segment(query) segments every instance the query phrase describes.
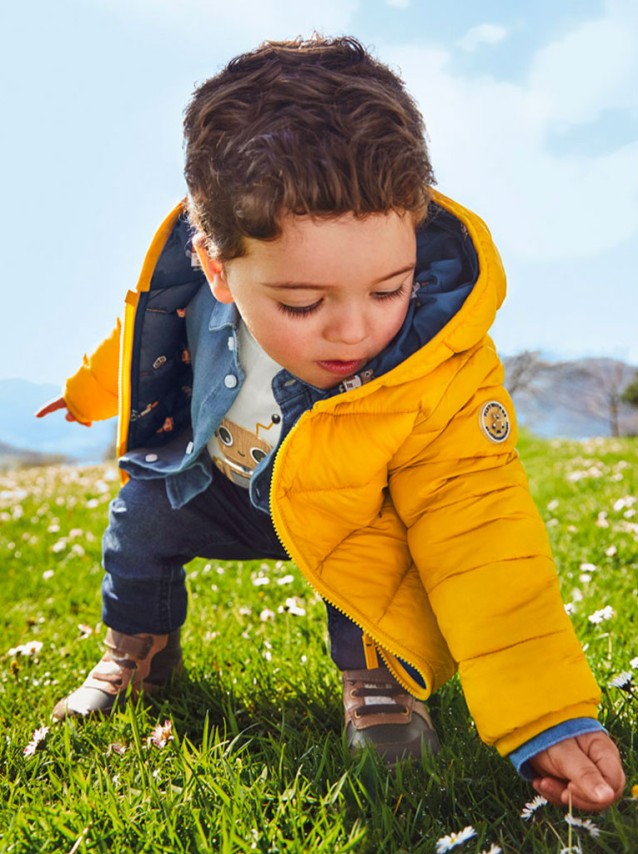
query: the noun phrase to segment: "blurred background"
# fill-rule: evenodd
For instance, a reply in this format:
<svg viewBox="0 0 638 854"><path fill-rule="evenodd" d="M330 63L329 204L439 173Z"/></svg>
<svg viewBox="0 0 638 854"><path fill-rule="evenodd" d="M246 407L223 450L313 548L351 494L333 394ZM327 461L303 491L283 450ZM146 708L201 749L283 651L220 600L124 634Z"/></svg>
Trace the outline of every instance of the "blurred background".
<svg viewBox="0 0 638 854"><path fill-rule="evenodd" d="M3 132L0 137L3 202L1 212L3 317L0 368L0 462L46 453L88 461L101 458L112 439L112 423L87 429L67 424L59 413L35 422L32 411L59 391L64 380L112 327L127 289L134 288L146 247L160 221L185 192L182 171L182 112L195 86L217 72L231 57L264 41L320 32L326 35L353 34L402 75L424 113L439 189L480 213L491 228L508 271L509 295L493 331L523 423L541 435L580 436L638 433L638 408L629 404L638 358L638 8L634 0L540 0L522 5L500 0L442 2L427 0L326 0L318 5L293 0L71 0L23 0L0 10Z"/></svg>

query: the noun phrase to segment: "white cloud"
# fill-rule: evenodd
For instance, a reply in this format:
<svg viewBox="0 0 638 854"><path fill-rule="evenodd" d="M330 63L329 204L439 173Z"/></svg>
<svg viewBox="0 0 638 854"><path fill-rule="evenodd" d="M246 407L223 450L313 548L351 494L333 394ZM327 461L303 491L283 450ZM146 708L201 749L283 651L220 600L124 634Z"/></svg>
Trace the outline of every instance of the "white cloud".
<svg viewBox="0 0 638 854"><path fill-rule="evenodd" d="M508 32L506 28L495 24L485 23L472 28L456 43L462 49L470 52L474 51L478 47L485 44L495 44L501 41L507 36Z"/></svg>
<svg viewBox="0 0 638 854"><path fill-rule="evenodd" d="M633 0L612 0L607 5L605 15L599 19L587 21L538 53L533 63L529 82L531 89L543 95L547 119L563 124L591 122L603 109L618 108L631 108L638 112L638 52L636 46L638 39L638 4Z"/></svg>
<svg viewBox="0 0 638 854"><path fill-rule="evenodd" d="M400 67L407 84L421 105L431 139L433 161L441 190L476 208L491 224L504 251L534 261L580 259L595 256L638 234L638 138L600 156L558 154L551 150L550 131L593 120L607 107L627 108L634 103L638 84L633 78L636 61L628 46L638 42L638 16L632 0L611 0L600 19L585 23L536 54L528 78L521 84L500 82L488 76L460 77L451 72L451 53L437 48L386 47L382 55Z"/></svg>

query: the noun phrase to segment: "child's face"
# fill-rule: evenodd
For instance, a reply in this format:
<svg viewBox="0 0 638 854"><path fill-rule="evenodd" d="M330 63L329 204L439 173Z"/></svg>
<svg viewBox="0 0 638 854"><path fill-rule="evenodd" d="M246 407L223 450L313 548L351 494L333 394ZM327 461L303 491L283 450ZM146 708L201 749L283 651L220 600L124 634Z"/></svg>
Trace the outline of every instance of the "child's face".
<svg viewBox="0 0 638 854"><path fill-rule="evenodd" d="M355 373L390 342L402 326L410 300L416 255L415 227L411 215L392 212L359 219L349 214L331 220L289 215L285 218L281 236L275 241L246 240L246 254L221 265L198 248L199 255L214 295L222 302L234 302L253 336L270 357L296 377L319 388L330 388Z"/></svg>

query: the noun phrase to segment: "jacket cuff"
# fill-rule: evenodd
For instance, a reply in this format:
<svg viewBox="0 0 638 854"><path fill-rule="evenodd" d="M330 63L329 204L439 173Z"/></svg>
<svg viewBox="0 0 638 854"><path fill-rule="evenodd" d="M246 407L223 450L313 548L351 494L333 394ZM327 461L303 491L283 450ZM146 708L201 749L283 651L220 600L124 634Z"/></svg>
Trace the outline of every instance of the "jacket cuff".
<svg viewBox="0 0 638 854"><path fill-rule="evenodd" d="M605 728L596 720L591 718L576 718L563 722L548 729L529 740L509 754L509 758L520 776L524 779L530 781L537 776L533 770L529 762L536 754L566 739L593 732L606 732Z"/></svg>

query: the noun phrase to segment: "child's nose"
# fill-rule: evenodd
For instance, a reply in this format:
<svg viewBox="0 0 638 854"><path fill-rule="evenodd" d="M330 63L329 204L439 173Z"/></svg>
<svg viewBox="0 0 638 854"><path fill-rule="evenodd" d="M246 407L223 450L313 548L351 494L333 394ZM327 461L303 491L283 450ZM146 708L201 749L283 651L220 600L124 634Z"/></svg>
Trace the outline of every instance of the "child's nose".
<svg viewBox="0 0 638 854"><path fill-rule="evenodd" d="M337 310L334 315L327 329L326 338L334 343L355 344L365 339L367 332L367 324L363 313L355 307L351 308L344 307Z"/></svg>

